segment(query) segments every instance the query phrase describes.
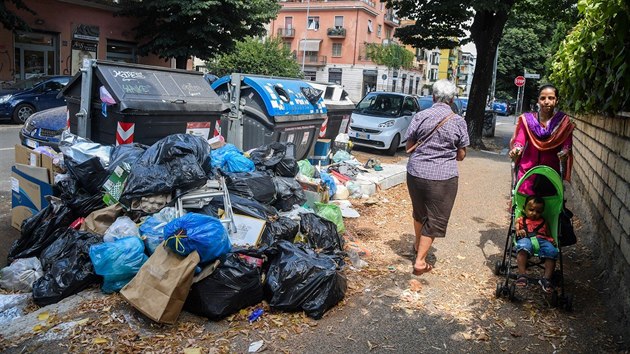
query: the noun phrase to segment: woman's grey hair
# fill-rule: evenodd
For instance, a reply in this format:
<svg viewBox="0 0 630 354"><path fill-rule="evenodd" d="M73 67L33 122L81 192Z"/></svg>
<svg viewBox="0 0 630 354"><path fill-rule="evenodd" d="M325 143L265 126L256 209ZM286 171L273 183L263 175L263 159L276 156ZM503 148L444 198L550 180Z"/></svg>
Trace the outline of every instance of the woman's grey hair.
<svg viewBox="0 0 630 354"><path fill-rule="evenodd" d="M445 103L450 104L454 98L457 90L455 85L451 82L445 79L443 79L435 82L432 87L434 100L436 102L441 102Z"/></svg>

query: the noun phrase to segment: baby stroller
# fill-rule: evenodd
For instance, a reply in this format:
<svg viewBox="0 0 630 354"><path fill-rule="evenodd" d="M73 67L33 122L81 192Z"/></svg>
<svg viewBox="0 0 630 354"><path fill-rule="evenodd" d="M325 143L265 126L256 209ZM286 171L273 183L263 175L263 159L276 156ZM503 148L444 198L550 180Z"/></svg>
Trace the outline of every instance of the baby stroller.
<svg viewBox="0 0 630 354"><path fill-rule="evenodd" d="M551 295L550 305L562 308L568 311L572 310L573 296L565 292L563 272L562 246L558 240L562 239L559 218L564 206L564 187L561 177L553 168L546 166L536 166L524 174L521 179L516 182L516 170L513 163L512 192L511 223L509 228L502 260L496 262L494 271L496 275L505 275L505 279L497 283L495 296L499 297L506 296L511 300L515 300L516 284L516 263L511 260L516 259L516 220L521 216L527 195L518 192L521 185L526 179L533 175L540 175L546 177L555 190L552 195L544 196L545 204L543 215L549 226L550 232L558 247L558 261L551 280L555 287ZM527 268L535 267L543 268L543 262L537 258L538 254L527 261ZM540 280L529 276L529 282ZM561 174L563 174L563 169L561 165ZM557 288L561 289L559 293Z"/></svg>

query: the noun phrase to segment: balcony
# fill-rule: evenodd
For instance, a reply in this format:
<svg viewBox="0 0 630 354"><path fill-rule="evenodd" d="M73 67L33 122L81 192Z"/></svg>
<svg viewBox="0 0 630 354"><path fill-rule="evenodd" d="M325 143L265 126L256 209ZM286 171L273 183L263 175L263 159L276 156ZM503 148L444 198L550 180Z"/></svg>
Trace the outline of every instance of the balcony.
<svg viewBox="0 0 630 354"><path fill-rule="evenodd" d="M392 13L391 10L386 13L385 12L384 19L385 23L389 25L394 27L398 27L400 25L400 21L393 12Z"/></svg>
<svg viewBox="0 0 630 354"><path fill-rule="evenodd" d="M295 36L295 29L293 28L278 28L277 33L278 36L284 38L294 38Z"/></svg>
<svg viewBox="0 0 630 354"><path fill-rule="evenodd" d="M306 56L303 52L299 52L296 56L296 61L300 64L304 63L305 65L310 66L325 66L327 62L327 57L325 56L310 54L306 54Z"/></svg>
<svg viewBox="0 0 630 354"><path fill-rule="evenodd" d="M346 29L342 27L336 27L332 28L328 28L327 30L327 33L328 37L333 38L345 38L346 36Z"/></svg>

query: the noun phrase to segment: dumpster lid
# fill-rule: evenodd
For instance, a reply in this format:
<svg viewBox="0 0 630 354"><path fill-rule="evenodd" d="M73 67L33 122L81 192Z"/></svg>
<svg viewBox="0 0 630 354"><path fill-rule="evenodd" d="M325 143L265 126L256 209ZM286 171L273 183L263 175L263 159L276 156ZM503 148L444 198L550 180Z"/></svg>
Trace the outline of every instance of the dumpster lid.
<svg viewBox="0 0 630 354"><path fill-rule="evenodd" d="M323 98L319 98L316 104L311 104L303 92L302 88L308 89L312 88L308 83L302 80L287 78L281 78L247 75L243 75L243 84L251 86L261 97L270 116L300 115L313 114L323 114L327 113ZM212 87L216 90L219 86L230 83L230 76L225 76L213 83Z"/></svg>
<svg viewBox="0 0 630 354"><path fill-rule="evenodd" d="M319 90L324 91L323 98L324 98L324 102L327 108L332 108L337 110L346 109L353 110L356 105L348 96L348 94L341 85L333 83L317 82L308 82L311 86Z"/></svg>
<svg viewBox="0 0 630 354"><path fill-rule="evenodd" d="M97 90L103 84L119 105L121 111L129 110L152 111L179 111L190 112L195 111L218 112L224 112L230 109L218 96L203 77L203 73L199 72L101 60L96 60L94 66L94 73L92 90ZM82 77L80 71L63 90L62 94L66 96L76 91L75 87L81 85Z"/></svg>

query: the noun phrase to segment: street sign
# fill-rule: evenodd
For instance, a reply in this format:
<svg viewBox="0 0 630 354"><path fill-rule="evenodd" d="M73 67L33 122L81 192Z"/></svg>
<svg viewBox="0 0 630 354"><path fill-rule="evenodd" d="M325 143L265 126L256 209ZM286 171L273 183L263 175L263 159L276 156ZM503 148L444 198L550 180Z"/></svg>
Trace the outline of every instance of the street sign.
<svg viewBox="0 0 630 354"><path fill-rule="evenodd" d="M521 76L517 76L514 80L515 85L519 87L524 86L525 84L525 77Z"/></svg>
<svg viewBox="0 0 630 354"><path fill-rule="evenodd" d="M540 79L540 74L532 73L525 73L524 76L524 78L529 79Z"/></svg>

